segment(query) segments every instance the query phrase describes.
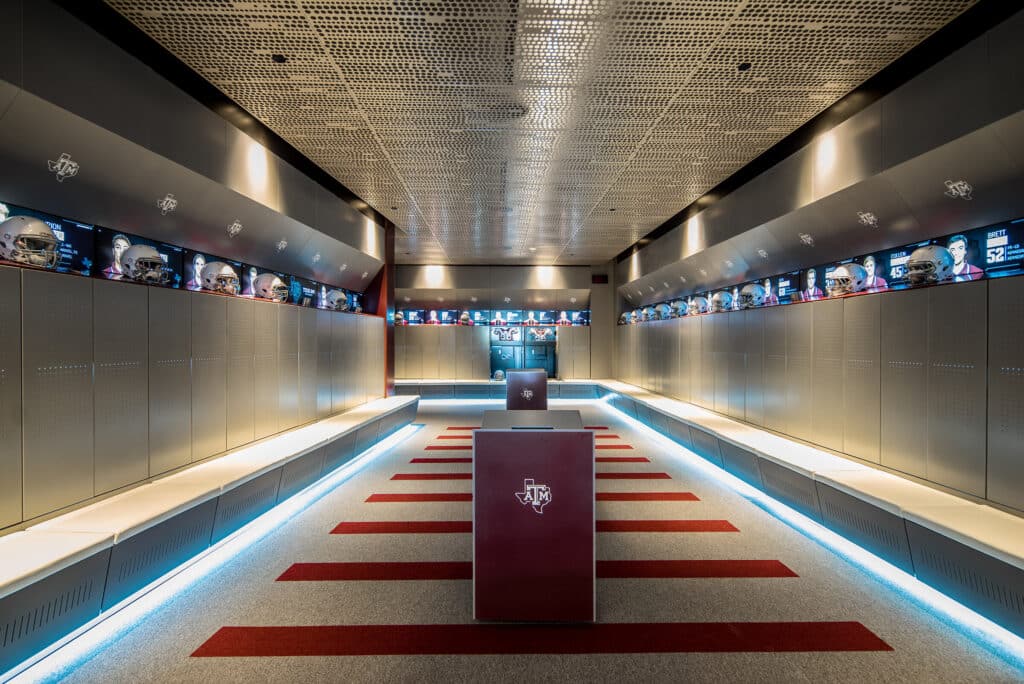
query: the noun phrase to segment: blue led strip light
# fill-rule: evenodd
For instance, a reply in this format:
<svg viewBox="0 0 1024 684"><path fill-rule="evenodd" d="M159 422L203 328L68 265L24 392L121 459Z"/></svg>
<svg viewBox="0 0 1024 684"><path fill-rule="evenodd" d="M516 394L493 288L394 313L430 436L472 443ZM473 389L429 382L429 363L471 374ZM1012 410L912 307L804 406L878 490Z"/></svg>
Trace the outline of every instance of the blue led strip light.
<svg viewBox="0 0 1024 684"><path fill-rule="evenodd" d="M269 534L359 472L377 457L393 448L422 428L423 424L411 424L378 443L329 475L281 503L186 563L153 582L31 659L0 676L0 682L19 684L30 682L55 682L61 680L96 654L129 632L150 614L211 573L216 571L251 545Z"/></svg>

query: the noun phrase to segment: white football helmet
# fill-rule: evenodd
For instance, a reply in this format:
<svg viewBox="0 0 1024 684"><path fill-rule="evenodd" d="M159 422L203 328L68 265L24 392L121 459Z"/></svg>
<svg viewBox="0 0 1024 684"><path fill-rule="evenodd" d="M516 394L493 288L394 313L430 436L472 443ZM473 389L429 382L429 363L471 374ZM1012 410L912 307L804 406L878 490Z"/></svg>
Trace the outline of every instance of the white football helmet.
<svg viewBox="0 0 1024 684"><path fill-rule="evenodd" d="M404 314L400 311L399 311L395 313L395 323L400 325L404 323L405 319Z"/></svg>
<svg viewBox="0 0 1024 684"><path fill-rule="evenodd" d="M954 260L948 249L939 245L927 245L914 250L907 263L907 275L912 285L920 285L941 282L951 279L953 275Z"/></svg>
<svg viewBox="0 0 1024 684"><path fill-rule="evenodd" d="M739 305L740 309L749 309L763 306L766 298L766 293L764 287L757 283L749 283L742 288L739 295Z"/></svg>
<svg viewBox="0 0 1024 684"><path fill-rule="evenodd" d="M867 272L860 264L851 263L838 266L826 279L827 289L829 297L834 297L863 291L866 286Z"/></svg>
<svg viewBox="0 0 1024 684"><path fill-rule="evenodd" d="M667 303L663 303L656 306L657 318L660 320L667 320L673 317L672 314L672 309Z"/></svg>
<svg viewBox="0 0 1024 684"><path fill-rule="evenodd" d="M727 291L719 291L712 296L711 305L711 312L720 312L732 310L732 305L733 299L731 294Z"/></svg>
<svg viewBox="0 0 1024 684"><path fill-rule="evenodd" d="M656 313L653 307L649 306L643 308L642 315L642 321L649 321L656 320Z"/></svg>
<svg viewBox="0 0 1024 684"><path fill-rule="evenodd" d="M673 312L673 317L683 317L687 315L687 303L683 300L676 300L671 303L671 307Z"/></svg>
<svg viewBox="0 0 1024 684"><path fill-rule="evenodd" d="M166 285L170 279L171 273L160 254L154 247L142 244L129 246L122 254L121 261L122 278L133 281L149 284Z"/></svg>
<svg viewBox="0 0 1024 684"><path fill-rule="evenodd" d="M8 261L46 268L54 268L58 262L57 241L52 230L44 221L28 216L14 216L0 223L0 257Z"/></svg>
<svg viewBox="0 0 1024 684"><path fill-rule="evenodd" d="M501 381L505 379L505 372L499 369L495 371L494 376L494 380L499 381Z"/></svg>
<svg viewBox="0 0 1024 684"><path fill-rule="evenodd" d="M689 315L702 314L706 313L711 309L707 299L702 296L698 296L691 299L688 306Z"/></svg>
<svg viewBox="0 0 1024 684"><path fill-rule="evenodd" d="M349 309L348 301L346 293L341 290L333 289L328 292L327 297L326 308L330 310L339 311L348 311Z"/></svg>
<svg viewBox="0 0 1024 684"><path fill-rule="evenodd" d="M258 275L254 282L253 288L255 296L277 302L284 302L288 300L289 289L287 285L282 281L280 277L273 273L265 273Z"/></svg>
<svg viewBox="0 0 1024 684"><path fill-rule="evenodd" d="M202 279L203 289L215 292L232 295L237 295L239 291L239 279L233 268L226 263L217 261L208 263L202 268Z"/></svg>
<svg viewBox="0 0 1024 684"><path fill-rule="evenodd" d="M620 315L619 320L619 325L626 325L630 324L630 312L625 312Z"/></svg>
<svg viewBox="0 0 1024 684"><path fill-rule="evenodd" d="M468 311L464 311L460 316L459 320L461 325L469 325L471 322L471 317Z"/></svg>

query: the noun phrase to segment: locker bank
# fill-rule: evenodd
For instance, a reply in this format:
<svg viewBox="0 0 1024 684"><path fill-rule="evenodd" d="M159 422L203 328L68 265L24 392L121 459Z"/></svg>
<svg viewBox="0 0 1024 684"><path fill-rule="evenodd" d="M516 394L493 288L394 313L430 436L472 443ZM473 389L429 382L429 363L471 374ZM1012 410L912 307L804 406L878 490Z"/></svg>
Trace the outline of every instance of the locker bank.
<svg viewBox="0 0 1024 684"><path fill-rule="evenodd" d="M192 0L0 0L0 682L275 681L1021 681L1024 676L1024 16L1019 4L989 0L786 2L782 0L534 0L201 2Z"/></svg>

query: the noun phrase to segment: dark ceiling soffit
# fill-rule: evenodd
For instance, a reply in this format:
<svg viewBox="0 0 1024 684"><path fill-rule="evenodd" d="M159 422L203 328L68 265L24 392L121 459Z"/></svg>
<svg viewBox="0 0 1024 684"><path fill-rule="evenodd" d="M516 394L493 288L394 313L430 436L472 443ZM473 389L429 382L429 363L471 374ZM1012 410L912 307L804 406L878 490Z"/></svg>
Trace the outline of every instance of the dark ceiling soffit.
<svg viewBox="0 0 1024 684"><path fill-rule="evenodd" d="M57 5L124 50L235 127L258 142L311 179L386 229L395 225L391 221L261 122L126 18L100 0L53 0Z"/></svg>
<svg viewBox="0 0 1024 684"><path fill-rule="evenodd" d="M619 254L615 259L617 263L624 261L646 245L664 235L809 144L819 135L837 126L1015 14L1020 8L1019 4L1002 0L980 0L980 1L822 112L800 127Z"/></svg>

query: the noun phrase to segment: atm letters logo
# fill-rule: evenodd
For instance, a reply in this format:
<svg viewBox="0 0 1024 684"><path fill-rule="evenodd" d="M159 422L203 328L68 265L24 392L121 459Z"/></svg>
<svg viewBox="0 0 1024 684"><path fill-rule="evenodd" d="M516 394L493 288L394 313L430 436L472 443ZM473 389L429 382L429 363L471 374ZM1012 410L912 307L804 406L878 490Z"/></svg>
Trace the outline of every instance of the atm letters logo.
<svg viewBox="0 0 1024 684"><path fill-rule="evenodd" d="M551 489L548 485L536 484L534 478L526 478L523 483L524 491L515 493L515 495L521 504L531 506L535 513L543 515L543 509L552 499Z"/></svg>

